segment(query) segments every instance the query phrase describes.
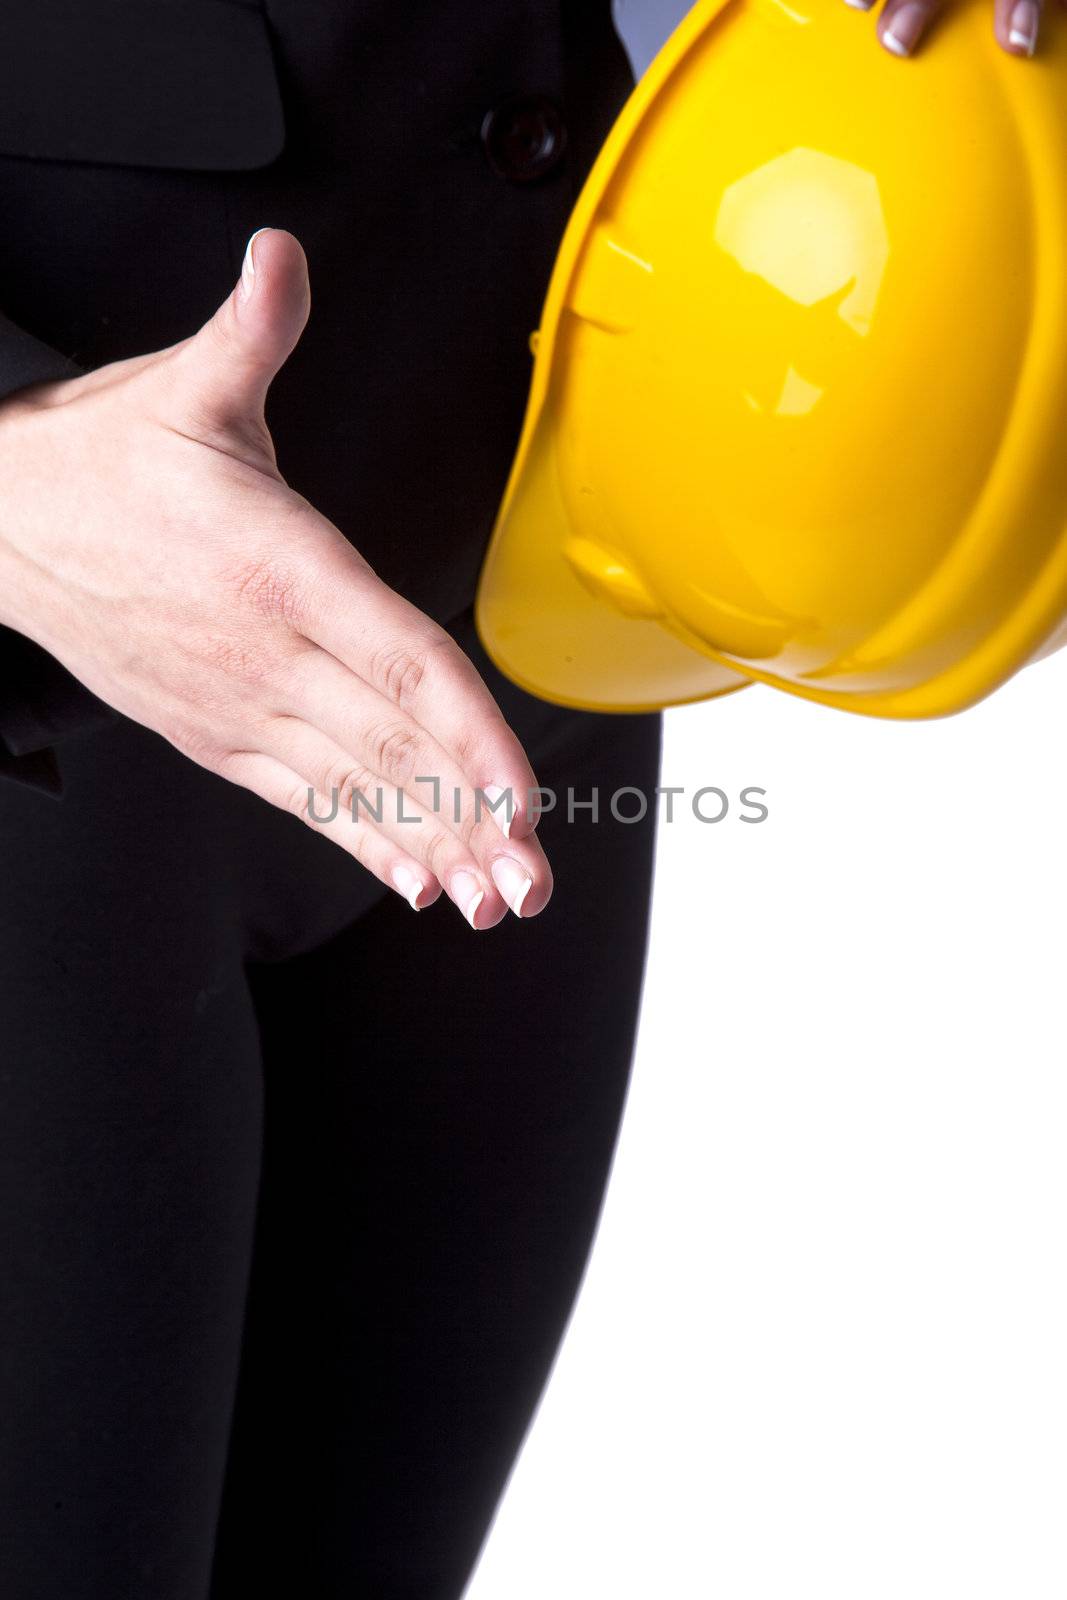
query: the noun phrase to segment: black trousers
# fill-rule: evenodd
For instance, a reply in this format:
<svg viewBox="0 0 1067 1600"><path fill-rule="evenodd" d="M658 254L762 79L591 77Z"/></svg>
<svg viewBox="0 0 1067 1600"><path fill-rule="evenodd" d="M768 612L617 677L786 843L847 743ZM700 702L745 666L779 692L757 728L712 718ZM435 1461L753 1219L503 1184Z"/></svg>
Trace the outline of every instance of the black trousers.
<svg viewBox="0 0 1067 1600"><path fill-rule="evenodd" d="M0 1594L19 1600L245 1600L271 1581L293 1595L435 1600L460 1596L555 1354L588 1255L626 1091L645 946L654 823L620 824L606 802L623 785L652 792L658 776L659 719L583 715L541 705L502 682L477 647L468 616L455 626L561 804L540 824L558 888L543 916L476 935L445 900L418 916L322 837L186 761L159 738L128 722L63 746L64 800L0 783ZM566 790L600 790L600 819L566 815Z"/></svg>

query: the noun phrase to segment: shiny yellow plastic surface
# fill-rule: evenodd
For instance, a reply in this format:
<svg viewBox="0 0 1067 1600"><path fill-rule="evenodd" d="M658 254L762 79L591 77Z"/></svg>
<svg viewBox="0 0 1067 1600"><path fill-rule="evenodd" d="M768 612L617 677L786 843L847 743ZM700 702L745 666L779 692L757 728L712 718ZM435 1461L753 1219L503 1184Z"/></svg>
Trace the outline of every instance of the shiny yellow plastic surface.
<svg viewBox="0 0 1067 1600"><path fill-rule="evenodd" d="M893 60L875 42L871 20L832 0L704 0L687 17L633 93L588 180L562 245L544 309L524 433L480 581L475 617L484 645L505 674L545 700L604 710L648 709L713 696L756 679L838 707L894 718L946 714L976 701L1049 646L1067 616L1067 19L1049 7L1038 56L1014 60L994 42L990 0L956 0L914 60Z"/></svg>

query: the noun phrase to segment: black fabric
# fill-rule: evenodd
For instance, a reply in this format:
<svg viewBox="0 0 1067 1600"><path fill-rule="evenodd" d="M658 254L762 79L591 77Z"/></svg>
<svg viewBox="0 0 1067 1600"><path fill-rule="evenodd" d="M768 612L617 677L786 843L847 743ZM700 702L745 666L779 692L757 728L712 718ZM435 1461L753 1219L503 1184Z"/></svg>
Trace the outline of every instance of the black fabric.
<svg viewBox="0 0 1067 1600"><path fill-rule="evenodd" d="M3 738L0 742L0 776L59 797L62 792L62 779L55 747L71 737L84 736L119 720L119 714L95 696L39 645L11 629L0 628L0 670L5 674L0 699Z"/></svg>
<svg viewBox="0 0 1067 1600"><path fill-rule="evenodd" d="M310 257L314 309L304 339L272 389L268 410L281 468L290 482L357 544L385 580L441 622L468 606L519 431L530 372L528 337L537 322L555 251L581 181L631 83L606 0L412 0L248 0L16 0L0 13L0 309L0 397L28 383L160 348L192 333L232 289L247 236L264 224L290 228ZM562 104L567 126L566 158L537 184L510 184L488 161L479 135L488 110L526 95L546 95ZM75 691L38 690L36 675L0 641L0 740L26 751L103 717Z"/></svg>
<svg viewBox="0 0 1067 1600"><path fill-rule="evenodd" d="M656 784L659 718L595 716L545 707L503 683L479 654L468 613L458 631L562 804L540 824L556 874L556 896L541 918L476 935L445 901L417 915L322 837L181 758L167 743L126 721L68 746L63 804L0 784L0 831L6 843L0 928L0 1592L9 1600L239 1600L268 1591L349 1600L458 1600L548 1372L588 1254L625 1093L644 957L653 826L612 821L607 801L616 788ZM600 821L566 817L566 788L601 791Z"/></svg>
<svg viewBox="0 0 1067 1600"><path fill-rule="evenodd" d="M7 394L35 383L77 377L82 370L72 361L0 315L0 394Z"/></svg>
<svg viewBox="0 0 1067 1600"><path fill-rule="evenodd" d="M0 151L44 159L110 162L147 166L235 170L266 165L279 154L283 141L283 118L266 27L259 9L240 0L5 0L0 12ZM33 71L26 72L26 39L33 37Z"/></svg>

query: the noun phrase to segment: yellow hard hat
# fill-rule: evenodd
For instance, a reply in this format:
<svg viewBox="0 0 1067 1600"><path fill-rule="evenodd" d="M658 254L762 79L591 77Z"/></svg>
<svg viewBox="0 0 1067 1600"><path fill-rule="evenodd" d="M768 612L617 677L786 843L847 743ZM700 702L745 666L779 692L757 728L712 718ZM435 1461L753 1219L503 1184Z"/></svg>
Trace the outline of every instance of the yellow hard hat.
<svg viewBox="0 0 1067 1600"><path fill-rule="evenodd" d="M756 679L838 707L896 718L946 714L973 702L1057 642L1067 602L1067 22L1051 14L1035 60L1012 59L995 43L989 0L960 0L913 61L892 60L842 0L703 0L688 15L632 94L594 167L567 229L545 303L523 438L480 579L475 618L486 650L508 677L547 700L591 709L641 710L706 698Z"/></svg>

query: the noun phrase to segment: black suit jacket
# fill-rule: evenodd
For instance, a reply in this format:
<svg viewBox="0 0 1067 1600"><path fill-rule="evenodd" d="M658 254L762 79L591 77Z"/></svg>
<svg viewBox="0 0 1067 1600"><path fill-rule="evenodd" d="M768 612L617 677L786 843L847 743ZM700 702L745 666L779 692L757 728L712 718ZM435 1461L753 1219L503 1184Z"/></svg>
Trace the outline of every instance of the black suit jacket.
<svg viewBox="0 0 1067 1600"><path fill-rule="evenodd" d="M441 622L468 606L521 423L530 367L528 347L559 239L582 179L632 82L605 0L2 0L0 23L0 394L161 347L191 334L233 287L247 236L264 224L289 228L309 255L314 310L302 343L273 386L267 411L284 476L362 549L382 577ZM58 791L57 743L113 714L33 643L0 629L0 770Z"/></svg>

